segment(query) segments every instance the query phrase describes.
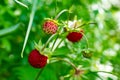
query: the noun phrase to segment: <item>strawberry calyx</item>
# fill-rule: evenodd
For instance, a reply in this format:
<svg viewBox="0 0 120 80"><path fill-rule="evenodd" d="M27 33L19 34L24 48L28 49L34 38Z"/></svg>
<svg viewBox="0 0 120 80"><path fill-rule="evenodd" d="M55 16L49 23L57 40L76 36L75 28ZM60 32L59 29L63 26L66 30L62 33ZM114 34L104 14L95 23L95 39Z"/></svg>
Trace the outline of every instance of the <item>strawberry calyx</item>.
<svg viewBox="0 0 120 80"><path fill-rule="evenodd" d="M46 18L43 20L48 21L52 21L58 25L59 25L58 20L55 20L50 18Z"/></svg>

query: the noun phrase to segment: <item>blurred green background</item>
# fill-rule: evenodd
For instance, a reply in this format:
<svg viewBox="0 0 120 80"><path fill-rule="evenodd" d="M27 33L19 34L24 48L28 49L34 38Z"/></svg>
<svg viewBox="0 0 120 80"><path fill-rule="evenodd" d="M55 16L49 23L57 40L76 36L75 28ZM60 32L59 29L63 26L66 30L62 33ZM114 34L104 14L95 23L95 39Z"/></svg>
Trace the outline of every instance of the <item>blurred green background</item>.
<svg viewBox="0 0 120 80"><path fill-rule="evenodd" d="M24 53L24 58L21 58L20 54L22 49L27 29L33 4L35 0L19 0L23 3L27 5L29 9L26 8L17 3L13 0L1 0L0 3L0 80L34 80L36 76L40 69L36 69L30 66L27 59L29 53L33 48L34 50L34 41L38 42L40 38L44 44L45 43L49 36L46 35L42 30L42 25L45 18L48 18L55 17L56 13L58 13L62 10L65 9L71 9L72 13L69 14L69 20L73 20L76 15L78 19L81 19L86 22L97 22L97 26L92 24L84 26L84 30L89 42L89 47L94 50L93 55L91 59L87 59L81 56L81 52L80 51L82 47L87 44L82 39L82 41L72 45L67 43L63 46L55 51L56 56L57 55L61 55L63 57L67 56L67 58L77 66L82 66L82 68L87 71L86 72L82 77L78 79L78 77L76 80L119 80L120 78L120 59L119 61L120 55L120 0L38 0L35 14L31 30L26 47ZM75 76L66 77L64 76L71 74L72 74L72 70L71 66L63 62L54 62L56 63L51 63L46 66L44 70L41 74L39 80L75 80L75 79L72 78ZM60 16L59 21L66 21L68 18L68 13L65 13ZM103 71L110 72L112 73L94 72L95 71ZM68 46L69 44L72 48L73 50L72 52ZM56 8L56 12L55 11Z"/></svg>

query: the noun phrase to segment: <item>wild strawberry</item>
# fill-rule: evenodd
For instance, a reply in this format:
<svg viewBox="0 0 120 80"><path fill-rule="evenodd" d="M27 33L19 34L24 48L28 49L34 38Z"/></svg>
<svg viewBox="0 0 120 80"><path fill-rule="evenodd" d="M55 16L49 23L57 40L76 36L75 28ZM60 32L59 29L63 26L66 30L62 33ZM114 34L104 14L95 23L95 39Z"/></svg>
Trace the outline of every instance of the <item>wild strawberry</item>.
<svg viewBox="0 0 120 80"><path fill-rule="evenodd" d="M67 39L72 42L77 42L81 40L83 36L82 32L83 34L83 31L77 32L73 31L75 32L71 32L67 35Z"/></svg>
<svg viewBox="0 0 120 80"><path fill-rule="evenodd" d="M87 58L91 58L92 56L92 52L90 51L91 52L83 51L82 52L83 57Z"/></svg>
<svg viewBox="0 0 120 80"><path fill-rule="evenodd" d="M48 34L53 34L57 32L58 27L57 23L53 20L48 20L44 22L43 27L44 32Z"/></svg>
<svg viewBox="0 0 120 80"><path fill-rule="evenodd" d="M43 68L47 63L47 58L48 60L47 56L40 54L38 50L35 49L31 51L28 57L28 61L30 64L32 66L36 68Z"/></svg>

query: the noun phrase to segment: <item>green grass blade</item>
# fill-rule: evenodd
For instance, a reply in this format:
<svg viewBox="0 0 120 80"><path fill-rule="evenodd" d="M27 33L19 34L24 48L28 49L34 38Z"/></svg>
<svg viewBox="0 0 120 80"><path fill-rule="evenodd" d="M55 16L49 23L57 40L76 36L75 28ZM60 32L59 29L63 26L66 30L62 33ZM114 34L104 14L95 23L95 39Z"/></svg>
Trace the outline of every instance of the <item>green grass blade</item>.
<svg viewBox="0 0 120 80"><path fill-rule="evenodd" d="M17 29L18 29L18 28L20 25L20 23L19 23L15 25L5 29L0 30L0 37L5 35L11 33Z"/></svg>
<svg viewBox="0 0 120 80"><path fill-rule="evenodd" d="M28 9L28 6L25 4L17 0L14 0L15 2Z"/></svg>
<svg viewBox="0 0 120 80"><path fill-rule="evenodd" d="M26 34L23 46L21 54L22 59L23 57L23 53L26 46L26 45L29 35L32 25L34 16L35 14L37 2L37 0L34 0L33 6L32 9L30 16L30 18L27 31Z"/></svg>

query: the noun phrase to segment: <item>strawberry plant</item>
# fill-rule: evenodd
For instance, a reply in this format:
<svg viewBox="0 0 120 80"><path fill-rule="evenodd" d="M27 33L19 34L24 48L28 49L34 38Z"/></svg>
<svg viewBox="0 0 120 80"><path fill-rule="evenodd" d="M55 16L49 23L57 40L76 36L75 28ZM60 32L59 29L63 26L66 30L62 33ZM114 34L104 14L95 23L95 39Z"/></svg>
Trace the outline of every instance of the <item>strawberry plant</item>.
<svg viewBox="0 0 120 80"><path fill-rule="evenodd" d="M1 0L0 5L0 51L0 80L119 80L120 69L119 52L120 54L119 48L120 50L119 43L120 40L119 35L120 34L119 27L119 4L118 6L119 1L113 1L87 0L83 1L77 0L37 0Z"/></svg>

